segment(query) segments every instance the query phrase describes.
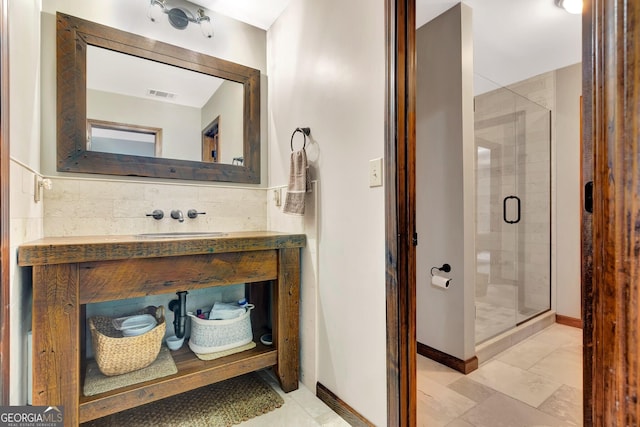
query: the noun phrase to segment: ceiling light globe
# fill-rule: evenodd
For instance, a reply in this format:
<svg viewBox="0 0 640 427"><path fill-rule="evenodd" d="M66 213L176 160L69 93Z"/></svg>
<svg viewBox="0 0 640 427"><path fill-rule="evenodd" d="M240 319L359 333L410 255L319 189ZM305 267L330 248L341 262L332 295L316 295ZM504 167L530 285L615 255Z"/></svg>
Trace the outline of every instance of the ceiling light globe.
<svg viewBox="0 0 640 427"><path fill-rule="evenodd" d="M583 10L583 1L581 0L561 0L561 5L568 13L575 14L581 14Z"/></svg>
<svg viewBox="0 0 640 427"><path fill-rule="evenodd" d="M163 7L161 3L155 1L151 1L150 4L148 12L148 18L153 22L157 22L160 17L163 13Z"/></svg>
<svg viewBox="0 0 640 427"><path fill-rule="evenodd" d="M212 38L213 36L213 27L211 22L209 18L207 16L207 19L200 20L199 23L201 27L202 34L207 38Z"/></svg>

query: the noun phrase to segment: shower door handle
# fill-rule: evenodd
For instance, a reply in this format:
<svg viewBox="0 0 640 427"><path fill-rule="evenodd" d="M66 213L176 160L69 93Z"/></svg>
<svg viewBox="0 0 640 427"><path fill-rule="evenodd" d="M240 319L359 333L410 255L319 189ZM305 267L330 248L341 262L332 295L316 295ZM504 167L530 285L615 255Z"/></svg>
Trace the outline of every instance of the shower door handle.
<svg viewBox="0 0 640 427"><path fill-rule="evenodd" d="M515 196L508 196L503 199L503 219L505 223L511 224L515 224L519 222L521 218L521 201L519 197ZM515 220L509 220L507 217L507 206L508 200L512 200L510 199L515 199L517 204L517 216Z"/></svg>

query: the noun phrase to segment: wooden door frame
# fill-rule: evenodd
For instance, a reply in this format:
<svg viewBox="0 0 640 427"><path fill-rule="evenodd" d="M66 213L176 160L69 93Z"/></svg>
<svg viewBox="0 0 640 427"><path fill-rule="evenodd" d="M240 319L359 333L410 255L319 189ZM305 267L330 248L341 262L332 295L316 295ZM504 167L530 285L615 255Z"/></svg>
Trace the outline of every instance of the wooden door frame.
<svg viewBox="0 0 640 427"><path fill-rule="evenodd" d="M9 77L8 54L8 0L0 0L0 401L3 406L9 405L10 370L10 271L10 245L9 232L10 228L9 193L9 183L10 169L9 158L10 154L9 145Z"/></svg>
<svg viewBox="0 0 640 427"><path fill-rule="evenodd" d="M640 136L640 65L640 37L637 26L640 21L640 3L633 0L585 0L582 27L583 67L583 180L594 180L594 216L583 213L582 238L582 280L584 387L584 426L636 425L640 423L639 387L640 381L639 347L640 311L640 265L636 240L640 240ZM386 0L387 70L385 141L387 344L387 425L392 426L416 426L415 331L415 251L412 241L415 222L415 0Z"/></svg>
<svg viewBox="0 0 640 427"><path fill-rule="evenodd" d="M640 425L639 387L640 383L639 348L640 316L640 220L640 91L640 3L636 0L586 0L583 26L583 184L593 179L593 214L583 213L583 243L584 395L584 426Z"/></svg>
<svg viewBox="0 0 640 427"><path fill-rule="evenodd" d="M415 234L415 145L416 139L415 120L416 98L415 0L385 0L386 24L386 98L385 121L385 174L386 261L385 265L387 329L387 426L415 426L417 413L416 359L417 355L416 322L416 295L415 246L417 242Z"/></svg>

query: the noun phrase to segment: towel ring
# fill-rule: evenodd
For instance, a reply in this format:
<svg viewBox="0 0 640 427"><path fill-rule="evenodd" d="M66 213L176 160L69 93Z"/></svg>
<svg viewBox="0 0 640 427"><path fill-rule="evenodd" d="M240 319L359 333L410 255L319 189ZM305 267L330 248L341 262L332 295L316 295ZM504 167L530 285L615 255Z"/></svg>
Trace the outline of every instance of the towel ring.
<svg viewBox="0 0 640 427"><path fill-rule="evenodd" d="M291 149L292 153L294 151L293 146L293 139L296 133L299 132L303 134L304 139L303 146L303 151L306 147L306 139L310 134L310 128L308 127L305 127L301 128L296 128L292 134L291 139Z"/></svg>

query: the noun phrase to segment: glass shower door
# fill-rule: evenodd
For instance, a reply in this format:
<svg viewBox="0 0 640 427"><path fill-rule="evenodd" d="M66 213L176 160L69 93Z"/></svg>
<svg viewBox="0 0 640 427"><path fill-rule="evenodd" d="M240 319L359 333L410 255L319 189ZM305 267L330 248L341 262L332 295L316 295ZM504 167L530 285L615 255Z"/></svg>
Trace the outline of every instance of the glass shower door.
<svg viewBox="0 0 640 427"><path fill-rule="evenodd" d="M476 98L475 142L476 148L476 344L489 339L550 308L550 116L548 110L504 88Z"/></svg>

